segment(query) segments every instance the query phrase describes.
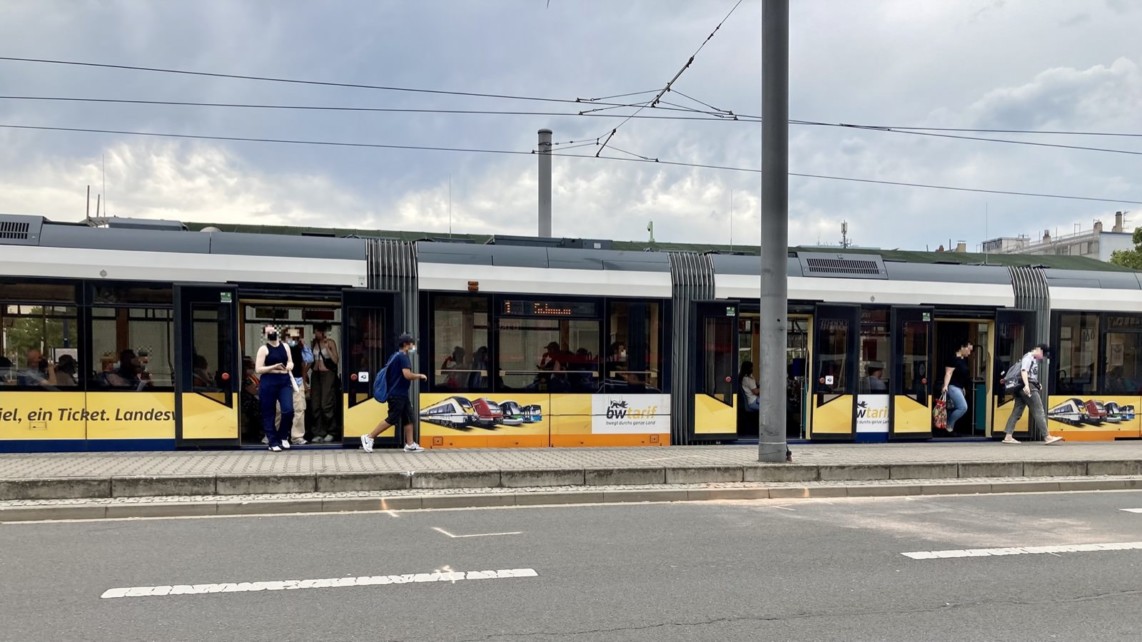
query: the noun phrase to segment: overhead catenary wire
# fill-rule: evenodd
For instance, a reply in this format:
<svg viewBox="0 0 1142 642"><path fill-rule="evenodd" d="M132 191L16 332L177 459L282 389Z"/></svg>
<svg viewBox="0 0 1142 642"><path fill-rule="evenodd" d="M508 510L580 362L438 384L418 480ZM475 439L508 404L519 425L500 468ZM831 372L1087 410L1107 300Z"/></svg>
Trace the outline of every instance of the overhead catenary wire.
<svg viewBox="0 0 1142 642"><path fill-rule="evenodd" d="M649 107L656 107L664 95L671 90L672 86L693 63L696 57L713 38L723 25L732 15L744 0L738 0L726 15L715 27L707 37L677 72L648 104L641 106L627 118L621 122L609 133L596 154L597 158L602 152L621 127L630 121L632 117Z"/></svg>
<svg viewBox="0 0 1142 642"><path fill-rule="evenodd" d="M470 153L509 155L535 155L534 151L507 150L476 148L312 140L168 133L105 129L28 125L0 124L0 128L16 130L107 134L162 138L320 146ZM1142 200L1119 199L1023 191L976 188L873 179L790 172L789 176L827 180L965 192L1138 205L1142 205ZM560 153L552 152L553 156L626 162L649 163L680 167L753 173L760 173L761 169L654 159L649 161L644 157L627 158L604 156Z"/></svg>

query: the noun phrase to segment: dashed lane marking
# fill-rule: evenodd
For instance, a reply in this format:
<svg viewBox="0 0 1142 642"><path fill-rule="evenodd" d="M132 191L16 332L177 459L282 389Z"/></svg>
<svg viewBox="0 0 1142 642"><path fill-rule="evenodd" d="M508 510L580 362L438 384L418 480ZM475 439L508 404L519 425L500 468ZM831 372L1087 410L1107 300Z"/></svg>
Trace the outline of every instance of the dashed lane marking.
<svg viewBox="0 0 1142 642"><path fill-rule="evenodd" d="M1072 545L971 549L912 552L901 553L907 557L918 560L944 559L953 558L1004 556L1021 555L1073 553L1136 550L1142 550L1142 542L1123 542L1119 543L1084 544Z"/></svg>
<svg viewBox="0 0 1142 642"><path fill-rule="evenodd" d="M286 580L185 585L149 586L108 589L100 597L104 599L143 597L163 597L210 594L353 587L447 582L452 583L468 580L483 580L539 577L534 569L505 569L481 571L436 571L431 573L299 580Z"/></svg>
<svg viewBox="0 0 1142 642"><path fill-rule="evenodd" d="M432 527L432 529L450 538L464 538L517 535L522 534L522 531L508 532L486 533L459 535L453 534L439 527Z"/></svg>
<svg viewBox="0 0 1142 642"><path fill-rule="evenodd" d="M1142 514L1142 508L1124 508L1123 511L1133 513L1137 513Z"/></svg>

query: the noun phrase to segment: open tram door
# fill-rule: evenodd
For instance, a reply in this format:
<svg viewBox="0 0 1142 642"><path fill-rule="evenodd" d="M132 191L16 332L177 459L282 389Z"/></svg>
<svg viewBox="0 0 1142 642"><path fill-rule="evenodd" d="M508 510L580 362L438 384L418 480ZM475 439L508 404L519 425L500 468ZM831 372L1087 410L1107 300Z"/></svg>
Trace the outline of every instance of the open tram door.
<svg viewBox="0 0 1142 642"><path fill-rule="evenodd" d="M816 440L846 440L855 438L859 355L858 342L860 331L860 307L855 305L820 304L814 309L813 362L810 385L812 399L809 438Z"/></svg>
<svg viewBox="0 0 1142 642"><path fill-rule="evenodd" d="M1034 345L1034 329L1036 321L1036 312L1027 310L1000 309L996 314L996 337L994 353L994 368L992 372L992 398L993 404L992 421L987 436L1002 433L1012 413L1014 405L1014 396L1005 390L1002 379L1011 365L1022 359L1023 355ZM1028 430L1031 425L1031 414L1028 409L1016 427L1016 438L1029 438ZM1040 373L1041 378L1045 383L1045 373Z"/></svg>
<svg viewBox="0 0 1142 642"><path fill-rule="evenodd" d="M691 342L690 362L693 366L689 388L693 391L690 422L696 440L732 440L738 437L736 405L740 384L737 380L738 358L738 326L739 306L737 301L697 301L692 303L691 325L689 335Z"/></svg>
<svg viewBox="0 0 1142 642"><path fill-rule="evenodd" d="M891 312L893 366L890 376L889 387L891 396L889 424L891 438L914 438L931 436L932 429L931 398L929 391L929 381L932 376L932 366L930 362L932 325L934 309L930 307L894 307Z"/></svg>
<svg viewBox="0 0 1142 642"><path fill-rule="evenodd" d="M175 387L176 447L240 445L239 393L243 375L237 349L238 315L236 287L224 285L190 285L174 284L175 313Z"/></svg>
<svg viewBox="0 0 1142 642"><path fill-rule="evenodd" d="M387 415L387 404L378 403L373 398L373 378L398 347L397 340L402 331L415 335L416 329L401 327L402 316L399 295L394 292L370 290L345 290L342 294L342 324L341 360L339 372L342 395L343 437L346 444L353 445L361 435L369 433ZM378 436L377 447L397 445L399 436L397 429L390 428ZM418 412L414 397L413 411ZM416 370L416 356L413 365Z"/></svg>

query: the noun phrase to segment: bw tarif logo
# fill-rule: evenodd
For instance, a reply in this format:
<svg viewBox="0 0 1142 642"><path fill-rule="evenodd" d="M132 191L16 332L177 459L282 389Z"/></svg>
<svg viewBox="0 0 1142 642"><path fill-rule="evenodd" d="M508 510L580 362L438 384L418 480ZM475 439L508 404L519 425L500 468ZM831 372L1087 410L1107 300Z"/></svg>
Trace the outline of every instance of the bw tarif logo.
<svg viewBox="0 0 1142 642"><path fill-rule="evenodd" d="M869 408L868 401L858 401L857 406L857 419L887 419L888 412L887 408Z"/></svg>

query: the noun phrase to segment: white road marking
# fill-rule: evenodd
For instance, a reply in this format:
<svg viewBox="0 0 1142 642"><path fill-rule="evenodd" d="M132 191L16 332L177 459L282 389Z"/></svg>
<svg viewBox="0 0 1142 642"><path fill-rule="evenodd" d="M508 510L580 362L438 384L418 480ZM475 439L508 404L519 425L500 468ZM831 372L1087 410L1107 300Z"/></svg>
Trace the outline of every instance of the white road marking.
<svg viewBox="0 0 1142 642"><path fill-rule="evenodd" d="M1122 509L1123 511L1133 513L1138 513L1142 514L1142 508L1129 508L1127 509Z"/></svg>
<svg viewBox="0 0 1142 642"><path fill-rule="evenodd" d="M523 533L521 531L511 532L483 533L476 534L458 535L453 534L439 527L432 527L432 529L451 538L469 538L476 537L499 536L518 535Z"/></svg>
<svg viewBox="0 0 1142 642"><path fill-rule="evenodd" d="M139 597L153 597L250 592L352 587L439 582L455 582L465 580L480 580L537 577L538 573L532 569L505 569L481 571L441 571L414 574L298 580L289 580L182 585L131 587L109 589L100 596L104 599Z"/></svg>
<svg viewBox="0 0 1142 642"><path fill-rule="evenodd" d="M394 518L399 518L400 516L398 513L393 510L385 510L383 512Z"/></svg>
<svg viewBox="0 0 1142 642"><path fill-rule="evenodd" d="M956 558L1022 555L1072 553L1135 550L1142 550L1142 542L1123 542L1119 543L1084 544L1047 546L996 548L949 550L937 551L907 552L902 554L913 559L920 560Z"/></svg>

